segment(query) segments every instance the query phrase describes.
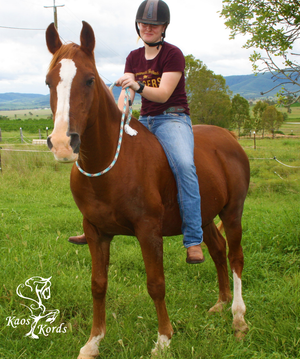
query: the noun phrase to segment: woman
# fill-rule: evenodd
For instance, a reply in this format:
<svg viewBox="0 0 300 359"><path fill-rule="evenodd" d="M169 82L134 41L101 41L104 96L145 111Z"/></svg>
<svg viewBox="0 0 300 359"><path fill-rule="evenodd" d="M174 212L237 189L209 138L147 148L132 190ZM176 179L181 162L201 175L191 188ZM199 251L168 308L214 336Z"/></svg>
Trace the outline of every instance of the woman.
<svg viewBox="0 0 300 359"><path fill-rule="evenodd" d="M183 243L187 251L187 263L195 264L203 262L204 258L200 244L203 239L203 232L201 226L200 197L198 180L194 163L194 141L185 88L185 80L184 76L185 60L181 51L176 47L164 41L166 30L170 20L170 12L167 4L161 0L145 0L140 4L136 17L136 29L145 46L131 52L126 60L124 75L115 84L123 88L118 102L119 108L123 110L125 88L129 86L132 100L136 92L142 96L141 114L139 121L147 127L158 139L164 149L176 180L178 191L178 199L182 221L182 231L184 235Z"/></svg>
<svg viewBox="0 0 300 359"><path fill-rule="evenodd" d="M161 0L145 0L140 4L136 17L136 29L145 46L131 52L126 60L124 75L116 82L116 86L122 86L122 90L119 98L118 105L121 111L123 110L125 93L125 88L129 86L132 102L137 91L142 97L141 115L139 121L144 125L157 137L165 152L176 180L178 192L178 200L182 222L183 243L187 251L187 263L194 264L203 262L204 258L200 244L203 240L203 232L201 226L200 197L198 180L194 163L194 141L185 88L185 80L184 76L185 60L181 51L176 47L164 41L166 30L170 20L170 12L167 4ZM84 236L70 237L69 241L76 244L82 244L86 243Z"/></svg>

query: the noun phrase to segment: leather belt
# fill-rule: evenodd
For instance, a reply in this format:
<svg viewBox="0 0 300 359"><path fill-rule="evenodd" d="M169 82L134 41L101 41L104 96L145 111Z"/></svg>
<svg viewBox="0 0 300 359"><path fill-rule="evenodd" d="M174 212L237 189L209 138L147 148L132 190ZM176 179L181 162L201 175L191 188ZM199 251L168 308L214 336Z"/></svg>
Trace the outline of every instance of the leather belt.
<svg viewBox="0 0 300 359"><path fill-rule="evenodd" d="M165 112L168 113L182 113L186 111L184 107L180 106L176 106L168 108Z"/></svg>

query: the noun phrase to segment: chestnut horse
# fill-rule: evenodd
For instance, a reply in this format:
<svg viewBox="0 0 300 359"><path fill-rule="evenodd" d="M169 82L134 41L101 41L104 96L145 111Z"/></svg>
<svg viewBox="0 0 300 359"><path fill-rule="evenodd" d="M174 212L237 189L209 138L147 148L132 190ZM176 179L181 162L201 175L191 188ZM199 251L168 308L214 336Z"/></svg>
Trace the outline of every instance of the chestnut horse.
<svg viewBox="0 0 300 359"><path fill-rule="evenodd" d="M181 233L181 221L177 197L176 183L163 150L156 137L134 118L130 124L138 133L135 137L124 133L119 156L114 166L102 176L90 177L81 173L74 163L72 167L70 185L74 199L83 216L83 227L92 259L92 269L93 323L89 340L81 350L78 358L94 358L99 354L98 346L106 331L105 303L111 239L116 235L136 236L141 246L147 277L147 288L156 308L158 320L158 339L154 351L169 345L173 332L165 304L165 284L163 264L163 236L174 236ZM81 168L91 174L104 170L111 164L116 152L120 130L121 114L109 90L97 73L93 51L95 46L94 32L90 25L84 21L80 36L81 46L72 43L63 45L53 24L49 26L46 32L47 47L53 55L46 81L50 89L50 101L54 119L54 129L48 140L48 145L57 160L63 162L78 161ZM195 159L201 192L204 239L217 270L219 285L219 299L210 311L221 311L224 305L232 300L229 282L226 253L226 242L214 223L214 219L218 214L223 223L229 249L228 257L233 274L234 296L232 307L234 330L239 335L247 331L247 325L244 319L246 309L242 296L242 285L241 278L244 262L241 241L242 234L241 219L249 182L249 163L245 153L235 138L227 130L213 126L200 125L193 127L195 142Z"/></svg>

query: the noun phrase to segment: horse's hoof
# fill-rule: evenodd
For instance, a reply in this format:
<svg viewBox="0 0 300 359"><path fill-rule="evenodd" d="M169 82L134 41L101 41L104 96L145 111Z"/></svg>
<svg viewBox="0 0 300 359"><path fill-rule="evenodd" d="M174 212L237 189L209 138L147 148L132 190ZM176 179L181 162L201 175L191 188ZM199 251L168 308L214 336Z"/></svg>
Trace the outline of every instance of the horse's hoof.
<svg viewBox="0 0 300 359"><path fill-rule="evenodd" d="M246 323L243 327L244 328L238 329L240 330L235 330L235 333L234 334L237 341L239 341L243 340L249 330L248 326L247 325Z"/></svg>
<svg viewBox="0 0 300 359"><path fill-rule="evenodd" d="M245 336L246 334L249 330L248 326L244 320L240 318L238 319L240 320L234 320L233 323L233 328L235 331L234 335L237 340L242 340Z"/></svg>
<svg viewBox="0 0 300 359"><path fill-rule="evenodd" d="M227 302L217 302L214 306L209 309L209 313L211 314L216 313L221 313L224 309L227 304Z"/></svg>

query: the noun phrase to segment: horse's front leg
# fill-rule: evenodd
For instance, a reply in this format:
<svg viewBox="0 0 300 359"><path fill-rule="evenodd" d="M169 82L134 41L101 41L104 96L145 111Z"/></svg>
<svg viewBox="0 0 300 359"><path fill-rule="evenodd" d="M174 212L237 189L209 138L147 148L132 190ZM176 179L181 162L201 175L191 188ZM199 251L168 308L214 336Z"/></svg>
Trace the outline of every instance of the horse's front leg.
<svg viewBox="0 0 300 359"><path fill-rule="evenodd" d="M85 219L83 223L85 233L92 259L92 277L91 282L92 286L93 306L93 324L88 342L81 348L80 353L77 359L94 359L99 353L98 347L106 332L105 295L106 297L108 270L109 262L110 244L112 237L103 235Z"/></svg>
<svg viewBox="0 0 300 359"><path fill-rule="evenodd" d="M165 282L163 264L163 241L160 228L152 219L143 221L143 226L136 233L138 239L140 243L147 276L147 286L148 292L154 302L158 319L158 340L152 352L155 355L159 350L169 346L173 332L172 326L169 319L165 302Z"/></svg>

